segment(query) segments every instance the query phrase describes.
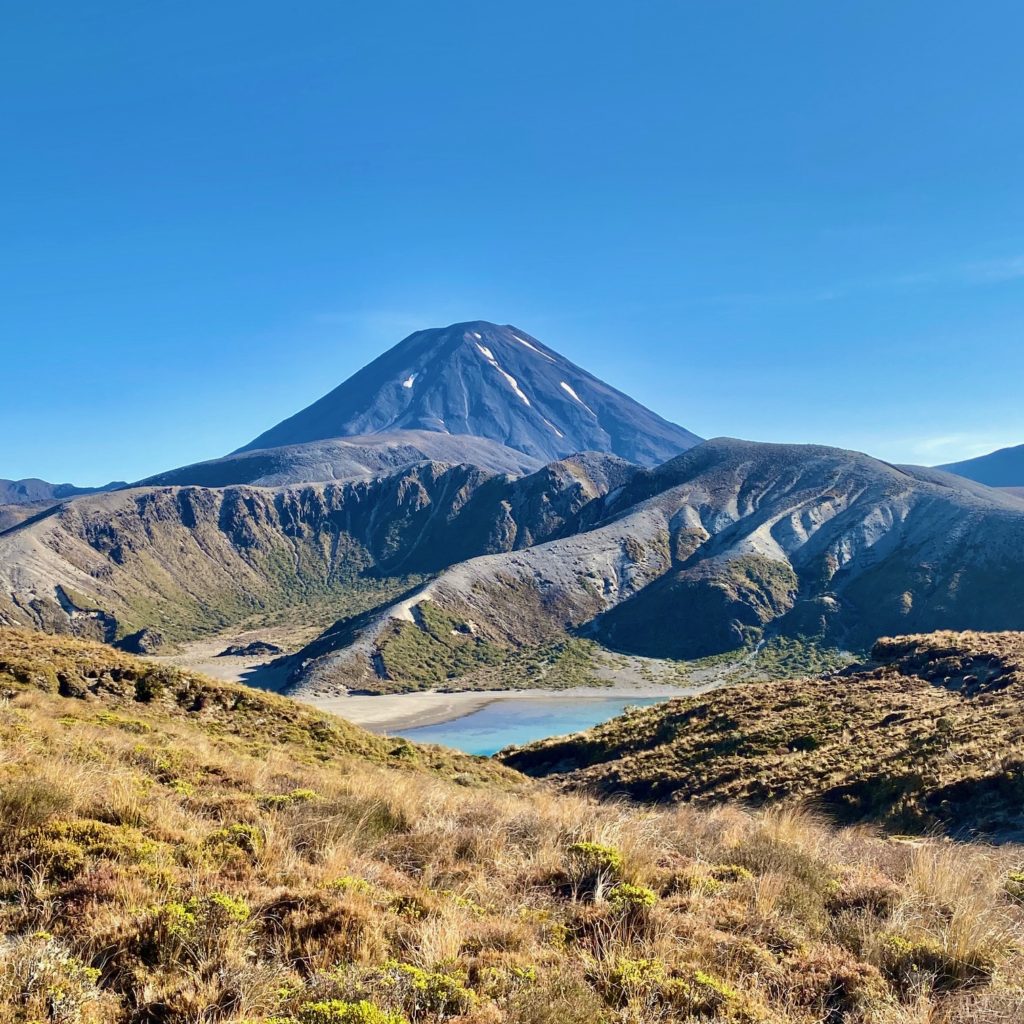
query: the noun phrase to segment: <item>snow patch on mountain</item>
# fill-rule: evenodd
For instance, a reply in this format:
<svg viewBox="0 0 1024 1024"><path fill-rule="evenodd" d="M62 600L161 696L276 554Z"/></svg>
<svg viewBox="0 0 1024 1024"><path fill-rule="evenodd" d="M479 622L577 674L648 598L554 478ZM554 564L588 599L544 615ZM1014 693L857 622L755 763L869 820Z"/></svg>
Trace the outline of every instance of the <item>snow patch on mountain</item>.
<svg viewBox="0 0 1024 1024"><path fill-rule="evenodd" d="M542 356L549 361L553 362L557 361L553 357L543 352L530 342L516 334L513 333L512 336L517 342L534 352Z"/></svg>
<svg viewBox="0 0 1024 1024"><path fill-rule="evenodd" d="M582 400L574 389L565 381L560 381L560 387L565 391L580 405L593 415L596 415L590 407Z"/></svg>
<svg viewBox="0 0 1024 1024"><path fill-rule="evenodd" d="M480 436L548 462L582 451L605 451L642 465L656 465L694 446L700 438L666 421L556 353L540 349L541 344L512 326L472 321L414 333L314 403L263 434L241 450L252 451L344 437L389 434L403 430L446 430L453 434Z"/></svg>

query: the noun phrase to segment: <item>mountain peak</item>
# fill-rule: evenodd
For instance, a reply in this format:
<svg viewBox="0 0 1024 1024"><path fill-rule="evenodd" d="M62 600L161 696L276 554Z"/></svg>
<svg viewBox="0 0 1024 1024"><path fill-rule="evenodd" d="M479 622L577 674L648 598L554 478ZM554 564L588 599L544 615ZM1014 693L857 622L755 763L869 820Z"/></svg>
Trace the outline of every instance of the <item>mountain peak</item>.
<svg viewBox="0 0 1024 1024"><path fill-rule="evenodd" d="M477 319L415 332L315 403L256 438L239 451L282 446L332 438L415 430L484 437L548 462L584 450L608 452L637 463L655 465L699 443L698 436L667 421L574 364L520 328Z"/></svg>

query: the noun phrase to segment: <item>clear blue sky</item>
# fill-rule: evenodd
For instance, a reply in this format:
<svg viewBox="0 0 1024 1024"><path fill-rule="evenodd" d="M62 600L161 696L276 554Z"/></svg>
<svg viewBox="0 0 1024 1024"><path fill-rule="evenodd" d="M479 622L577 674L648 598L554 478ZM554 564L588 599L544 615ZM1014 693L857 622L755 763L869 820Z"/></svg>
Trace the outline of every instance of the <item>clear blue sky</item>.
<svg viewBox="0 0 1024 1024"><path fill-rule="evenodd" d="M0 475L90 483L145 474L230 451L323 393L413 329L473 318L515 323L665 415L701 434L841 444L897 461L938 462L1024 441L1024 61L1024 7L1016 0L967 4L950 0L533 2L174 2L51 2L7 4L0 47L0 356Z"/></svg>

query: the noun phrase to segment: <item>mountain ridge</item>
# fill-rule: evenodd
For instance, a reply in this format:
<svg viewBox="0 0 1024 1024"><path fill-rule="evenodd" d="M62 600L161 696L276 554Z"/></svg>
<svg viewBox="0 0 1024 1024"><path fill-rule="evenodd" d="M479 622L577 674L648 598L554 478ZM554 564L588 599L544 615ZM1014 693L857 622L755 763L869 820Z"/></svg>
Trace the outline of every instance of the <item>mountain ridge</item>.
<svg viewBox="0 0 1024 1024"><path fill-rule="evenodd" d="M97 487L82 487L68 483L54 484L38 478L25 478L20 480L0 479L0 505L32 504L44 501L56 501L78 496L103 492L125 486L124 481L113 481Z"/></svg>
<svg viewBox="0 0 1024 1024"><path fill-rule="evenodd" d="M1024 508L1015 499L929 471L919 475L857 453L817 446L771 445L715 438L653 470L639 469L628 480L591 500L549 541L516 551L483 555L446 569L414 595L365 623L356 637L336 628L343 645L331 651L314 644L292 686L303 693L322 694L339 685L394 688L396 681L378 677L390 642L408 648L419 628L415 608L428 601L457 622L474 623L480 642L507 649L579 632L625 654L690 659L742 648L773 631L866 649L879 635L944 628L1023 628L1024 619ZM425 658L442 656L424 638Z"/></svg>
<svg viewBox="0 0 1024 1024"><path fill-rule="evenodd" d="M263 449L248 449L217 459L192 464L145 478L133 486L190 486L221 487L241 485L276 487L306 483L339 482L384 476L418 464L437 463L473 465L489 472L522 475L538 470L543 464L540 460L487 438L407 429L375 435L342 437Z"/></svg>

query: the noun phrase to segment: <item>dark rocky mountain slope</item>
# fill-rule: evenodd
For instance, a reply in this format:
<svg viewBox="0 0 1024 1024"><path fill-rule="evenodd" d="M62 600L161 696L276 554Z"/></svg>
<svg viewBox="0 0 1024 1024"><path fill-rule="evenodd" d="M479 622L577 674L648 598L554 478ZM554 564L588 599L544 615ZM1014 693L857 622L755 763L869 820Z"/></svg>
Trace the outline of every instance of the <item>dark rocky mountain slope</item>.
<svg viewBox="0 0 1024 1024"><path fill-rule="evenodd" d="M331 438L371 435L406 430L429 431L487 438L546 462L580 451L604 451L643 465L655 465L697 444L701 438L669 422L572 363L518 328L477 321L416 332L369 364L320 400L257 437L241 451L301 444Z"/></svg>
<svg viewBox="0 0 1024 1024"><path fill-rule="evenodd" d="M0 622L111 639L153 626L172 641L185 640L274 611L308 622L380 604L424 577L479 554L517 549L557 536L589 501L630 479L638 468L605 454L578 455L519 479L466 465L420 464L383 478L282 488L146 487L79 499L0 537Z"/></svg>

